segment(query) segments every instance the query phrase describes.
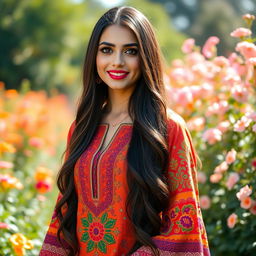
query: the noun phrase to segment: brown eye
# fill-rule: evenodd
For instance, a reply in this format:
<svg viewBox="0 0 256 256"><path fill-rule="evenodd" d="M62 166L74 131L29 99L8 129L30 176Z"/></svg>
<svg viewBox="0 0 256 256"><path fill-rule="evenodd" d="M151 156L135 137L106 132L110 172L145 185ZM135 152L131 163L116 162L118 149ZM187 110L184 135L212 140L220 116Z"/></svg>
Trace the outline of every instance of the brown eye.
<svg viewBox="0 0 256 256"><path fill-rule="evenodd" d="M100 49L101 52L105 54L108 54L112 52L112 49L108 47L104 47Z"/></svg>
<svg viewBox="0 0 256 256"><path fill-rule="evenodd" d="M128 49L124 52L130 55L137 55L138 51L138 50L134 48L130 48Z"/></svg>

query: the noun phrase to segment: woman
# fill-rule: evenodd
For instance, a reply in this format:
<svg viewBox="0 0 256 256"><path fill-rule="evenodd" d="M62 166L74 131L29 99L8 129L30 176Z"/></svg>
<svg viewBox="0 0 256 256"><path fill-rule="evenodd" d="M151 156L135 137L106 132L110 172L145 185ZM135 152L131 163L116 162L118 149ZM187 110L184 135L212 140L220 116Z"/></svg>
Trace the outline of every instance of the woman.
<svg viewBox="0 0 256 256"><path fill-rule="evenodd" d="M163 76L159 47L151 25L143 14L130 6L110 9L98 21L92 33L84 63L83 84L83 91L78 108L76 118L71 126L68 136L66 159L60 170L57 182L60 192L53 217L40 254L41 256L52 255L160 255L209 255L207 239L198 203L198 193L196 181L196 157L189 134L182 119L176 114L167 109L164 95Z"/></svg>

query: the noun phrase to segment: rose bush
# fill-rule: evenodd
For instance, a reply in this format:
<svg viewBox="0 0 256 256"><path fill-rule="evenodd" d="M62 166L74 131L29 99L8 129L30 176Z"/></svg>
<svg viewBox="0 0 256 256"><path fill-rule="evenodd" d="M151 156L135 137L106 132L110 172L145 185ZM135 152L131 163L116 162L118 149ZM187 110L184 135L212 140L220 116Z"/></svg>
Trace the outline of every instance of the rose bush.
<svg viewBox="0 0 256 256"><path fill-rule="evenodd" d="M62 95L58 95L50 97L44 92L38 92L30 91L19 93L15 90L5 90L3 82L0 82L0 255L15 255L19 256L28 255L38 255L43 238L45 234L49 219L49 215L52 211L50 205L55 203L55 191L51 192L52 184L59 166L61 157L65 144L67 131L71 118L71 112L67 103L66 97Z"/></svg>
<svg viewBox="0 0 256 256"><path fill-rule="evenodd" d="M167 72L165 80L170 106L186 119L204 168L198 172L198 179L201 196L200 200L208 235L212 255L244 255L256 255L256 116L256 51L255 40L252 36L251 25L255 18L252 14L243 16L247 28L239 28L232 32L230 36L240 38L235 50L227 56L217 56L217 46L219 39L215 37L210 37L201 49L194 44L194 40L189 39L184 42L182 49L185 55L183 60L175 60Z"/></svg>

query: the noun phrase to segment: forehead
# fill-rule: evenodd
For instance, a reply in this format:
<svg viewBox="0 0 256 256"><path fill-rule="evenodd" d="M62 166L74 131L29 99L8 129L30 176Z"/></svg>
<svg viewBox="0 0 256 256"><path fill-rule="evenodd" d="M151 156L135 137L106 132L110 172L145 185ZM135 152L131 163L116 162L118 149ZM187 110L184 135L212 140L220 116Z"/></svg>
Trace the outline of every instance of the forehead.
<svg viewBox="0 0 256 256"><path fill-rule="evenodd" d="M136 37L133 31L132 31L128 28L124 26L116 25L110 25L104 30L100 38L100 39L99 43L103 42L107 42L112 43L116 45L122 45L130 43L136 43L138 42Z"/></svg>

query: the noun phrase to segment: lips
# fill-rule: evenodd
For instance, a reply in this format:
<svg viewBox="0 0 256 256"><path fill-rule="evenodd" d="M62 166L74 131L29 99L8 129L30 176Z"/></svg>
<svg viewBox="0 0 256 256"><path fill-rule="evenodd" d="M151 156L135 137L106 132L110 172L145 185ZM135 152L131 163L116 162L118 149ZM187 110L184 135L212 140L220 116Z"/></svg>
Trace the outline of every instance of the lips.
<svg viewBox="0 0 256 256"><path fill-rule="evenodd" d="M129 73L129 72L122 70L111 70L107 71L107 72L112 79L119 80L124 79Z"/></svg>

